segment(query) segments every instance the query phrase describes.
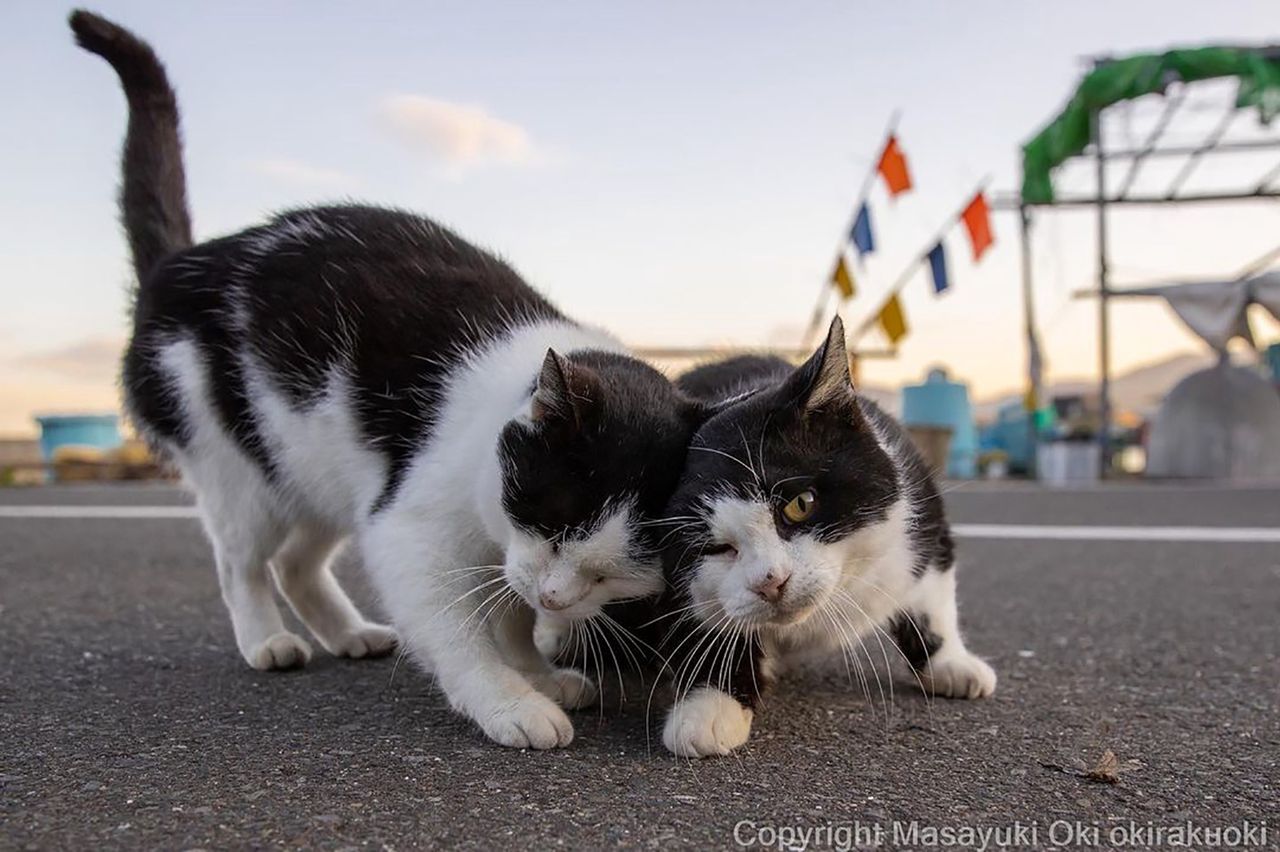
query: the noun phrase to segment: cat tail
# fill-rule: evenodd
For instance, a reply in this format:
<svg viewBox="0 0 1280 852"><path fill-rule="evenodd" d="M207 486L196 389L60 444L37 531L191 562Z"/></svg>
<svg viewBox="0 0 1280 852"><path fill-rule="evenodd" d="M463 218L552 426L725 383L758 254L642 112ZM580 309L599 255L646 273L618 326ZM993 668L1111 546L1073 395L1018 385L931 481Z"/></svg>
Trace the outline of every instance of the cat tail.
<svg viewBox="0 0 1280 852"><path fill-rule="evenodd" d="M176 97L163 66L150 46L132 33L91 12L76 9L68 19L80 47L105 59L118 74L129 104L129 121L122 157L122 181L119 199L122 220L131 248L135 271L140 283L161 259L194 243L188 207Z"/></svg>

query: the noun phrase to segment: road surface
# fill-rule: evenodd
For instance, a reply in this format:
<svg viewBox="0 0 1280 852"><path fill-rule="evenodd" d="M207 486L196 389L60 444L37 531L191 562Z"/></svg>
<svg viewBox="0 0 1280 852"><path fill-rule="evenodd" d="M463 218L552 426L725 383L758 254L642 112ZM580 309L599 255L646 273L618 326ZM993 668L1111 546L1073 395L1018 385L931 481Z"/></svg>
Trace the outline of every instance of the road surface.
<svg viewBox="0 0 1280 852"><path fill-rule="evenodd" d="M1159 848L1157 830L1177 826L1231 828L1267 824L1267 847L1280 837L1280 490L1127 486L1068 492L969 484L946 494L960 537L962 617L971 648L992 661L1001 678L995 698L982 702L926 701L903 682L867 697L839 665L784 681L759 714L750 745L730 758L690 763L665 753L639 700L618 711L575 713L576 739L570 748L546 753L508 751L490 744L447 708L426 677L392 660L338 661L319 653L307 669L286 673L254 673L235 653L206 544L186 513L136 509L131 517L82 517L97 506L184 506L184 495L159 486L75 487L0 491L0 848L421 848L446 844L479 849L769 845L812 829L811 847L942 848L943 831L1001 830L1008 841L1045 847L1087 845ZM1120 765L1116 785L1086 777L1107 749ZM1071 527L1074 537L1009 537L1010 528ZM367 604L357 565L342 572ZM1170 540L1186 529L1200 530L1195 540Z"/></svg>

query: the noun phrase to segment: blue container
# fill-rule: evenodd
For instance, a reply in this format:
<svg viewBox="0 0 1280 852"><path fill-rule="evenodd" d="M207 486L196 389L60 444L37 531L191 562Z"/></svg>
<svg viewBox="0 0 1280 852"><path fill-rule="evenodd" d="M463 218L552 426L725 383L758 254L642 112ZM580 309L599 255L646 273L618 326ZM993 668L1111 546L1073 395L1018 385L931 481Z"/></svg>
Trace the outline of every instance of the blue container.
<svg viewBox="0 0 1280 852"><path fill-rule="evenodd" d="M78 446L106 450L114 449L124 444L119 428L119 416L114 414L96 415L64 415L42 416L35 418L41 429L40 443L42 455L46 462L52 461L54 452L61 446Z"/></svg>
<svg viewBox="0 0 1280 852"><path fill-rule="evenodd" d="M1280 343L1272 343L1265 351L1265 359L1270 371L1272 383L1280 386Z"/></svg>
<svg viewBox="0 0 1280 852"><path fill-rule="evenodd" d="M936 369L929 372L923 384L903 387L903 423L908 426L949 427L952 433L946 475L955 478L972 478L976 473L977 435L973 420L967 387L964 383L950 381L944 370Z"/></svg>
<svg viewBox="0 0 1280 852"><path fill-rule="evenodd" d="M1003 450L1008 457L1010 471L1026 472L1030 471L1032 462L1032 449L1028 413L1021 401L1004 404L998 411L996 422L989 428L994 448Z"/></svg>

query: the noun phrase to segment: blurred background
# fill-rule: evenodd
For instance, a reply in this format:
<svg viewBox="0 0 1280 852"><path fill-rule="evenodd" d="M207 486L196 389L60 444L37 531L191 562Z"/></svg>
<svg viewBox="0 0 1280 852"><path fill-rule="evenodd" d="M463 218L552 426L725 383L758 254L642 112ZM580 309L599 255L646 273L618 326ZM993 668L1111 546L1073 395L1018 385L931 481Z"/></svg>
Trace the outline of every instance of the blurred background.
<svg viewBox="0 0 1280 852"><path fill-rule="evenodd" d="M1280 238L1279 128L1263 123L1280 101L1275 4L1261 1L1086 3L697 3L416 4L99 2L95 7L155 44L180 94L193 218L200 239L245 227L278 209L343 198L404 207L429 215L503 255L574 318L605 326L672 373L700 359L743 349L773 349L794 358L816 341L807 330L839 311L856 338L856 373L864 392L907 418L939 467L956 477L1034 475L1057 481L1144 475L1238 479L1280 477L1280 399L1275 392L1278 327L1269 275ZM6 171L0 212L0 482L45 482L55 460L62 478L158 475L119 417L117 363L128 333L130 273L114 199L126 109L113 74L72 45L59 4L10 1L0 15L0 73L9 82L0 156ZM1099 122L1106 161L1100 171L1094 144L1052 163L1053 199L1096 203L1025 206L1023 146L1056 121L1076 97ZM1186 282L1218 288L1181 304L1184 315L1230 327L1218 336L1193 333L1161 297L1109 299L1108 409L1101 395L1099 293ZM1106 279L1100 267L1098 173L1108 201L1221 196L1216 202L1104 204ZM1080 86L1131 58L1121 98ZM1193 83L1183 78L1216 58L1188 50L1209 45L1229 50L1234 61ZM981 196L993 243L981 249L963 209ZM903 156L911 188L896 187L881 158L891 138ZM849 229L865 203L874 228L874 251L862 251ZM948 258L944 293L927 254L941 243ZM1239 314L1251 322L1253 346L1239 334ZM901 326L883 313L895 292ZM851 286L832 279L841 257ZM1032 222L1022 243L1021 212Z"/></svg>

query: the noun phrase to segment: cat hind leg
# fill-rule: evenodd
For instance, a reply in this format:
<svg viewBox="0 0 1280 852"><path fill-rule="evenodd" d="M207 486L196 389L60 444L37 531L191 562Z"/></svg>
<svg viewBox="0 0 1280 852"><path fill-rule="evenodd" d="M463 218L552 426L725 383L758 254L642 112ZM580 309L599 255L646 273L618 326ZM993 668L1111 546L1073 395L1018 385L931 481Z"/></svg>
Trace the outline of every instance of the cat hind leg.
<svg viewBox="0 0 1280 852"><path fill-rule="evenodd" d="M289 533L270 563L277 586L296 614L326 651L338 657L360 658L385 656L397 647L397 633L390 627L366 620L341 586L332 571L332 564L343 544L343 536L316 524L298 523Z"/></svg>
<svg viewBox="0 0 1280 852"><path fill-rule="evenodd" d="M919 680L919 685L931 695L953 698L972 699L988 697L995 691L997 675L989 664L966 648L959 632L956 598L956 572L954 566L942 571L930 566L914 589L903 612L897 615L891 627L891 632Z"/></svg>
<svg viewBox="0 0 1280 852"><path fill-rule="evenodd" d="M239 482L235 488L220 488L226 481L204 483L188 474L197 490L199 507L206 532L212 544L222 596L231 617L237 646L243 658L254 668L260 670L288 669L304 665L310 660L311 648L306 641L286 629L276 602L266 563L283 538L284 528L272 511L267 490L252 483Z"/></svg>

